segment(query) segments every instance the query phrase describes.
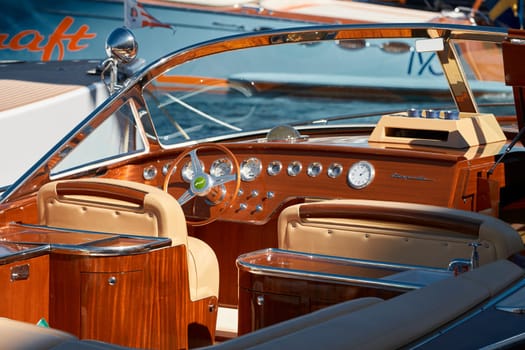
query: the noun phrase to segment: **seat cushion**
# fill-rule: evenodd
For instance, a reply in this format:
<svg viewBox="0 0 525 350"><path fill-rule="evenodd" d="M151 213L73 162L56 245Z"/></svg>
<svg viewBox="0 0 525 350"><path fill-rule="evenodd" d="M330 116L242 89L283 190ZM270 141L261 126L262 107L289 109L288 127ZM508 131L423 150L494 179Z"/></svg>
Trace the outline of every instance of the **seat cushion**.
<svg viewBox="0 0 525 350"><path fill-rule="evenodd" d="M76 340L77 338L70 334L54 329L38 326L34 324L19 321L6 318L0 318L0 349L19 350L35 350L52 349L59 344L67 341Z"/></svg>

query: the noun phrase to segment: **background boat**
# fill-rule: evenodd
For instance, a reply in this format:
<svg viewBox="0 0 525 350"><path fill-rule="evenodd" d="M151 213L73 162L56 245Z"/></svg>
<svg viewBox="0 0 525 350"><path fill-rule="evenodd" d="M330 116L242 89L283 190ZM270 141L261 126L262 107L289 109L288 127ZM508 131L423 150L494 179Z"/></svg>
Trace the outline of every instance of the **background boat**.
<svg viewBox="0 0 525 350"><path fill-rule="evenodd" d="M270 0L258 1L176 1L147 0L138 2L147 13L154 17L158 22L151 22L143 28L136 28L135 33L141 46L140 56L148 62L173 50L214 38L228 35L248 33L263 30L317 24L358 23L403 23L426 22L436 20L445 20L440 13L349 1L332 0L311 2L291 0L281 1ZM80 0L74 1L54 0L22 0L16 2L2 1L3 17L7 19L0 24L0 59L37 60L83 59L104 58L104 54L101 50L109 33L116 27L124 25L124 3L120 0ZM158 24L170 25L171 29L164 26Z"/></svg>

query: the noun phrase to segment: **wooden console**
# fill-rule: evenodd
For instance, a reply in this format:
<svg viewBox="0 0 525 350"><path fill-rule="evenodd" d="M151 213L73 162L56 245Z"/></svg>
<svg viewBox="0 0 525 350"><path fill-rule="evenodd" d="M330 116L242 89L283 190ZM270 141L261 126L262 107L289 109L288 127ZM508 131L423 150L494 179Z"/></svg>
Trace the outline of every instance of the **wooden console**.
<svg viewBox="0 0 525 350"><path fill-rule="evenodd" d="M204 336L213 339L216 319L209 305L216 306L217 300L190 301L185 245L171 246L171 240L167 238L120 235L51 229L40 226L13 224L2 228L2 240L0 244L0 278L2 282L4 301L0 307L0 316L33 323L45 318L51 327L71 333L81 339L94 339L134 348L180 349L189 345L188 325L207 318L210 324L200 325L208 332Z"/></svg>
<svg viewBox="0 0 525 350"><path fill-rule="evenodd" d="M388 299L410 290L419 288L432 282L450 276L451 272L442 269L426 268L418 266L385 263L296 252L278 249L268 249L245 254L239 257L237 261L239 276L238 334L240 335L347 300L370 296Z"/></svg>

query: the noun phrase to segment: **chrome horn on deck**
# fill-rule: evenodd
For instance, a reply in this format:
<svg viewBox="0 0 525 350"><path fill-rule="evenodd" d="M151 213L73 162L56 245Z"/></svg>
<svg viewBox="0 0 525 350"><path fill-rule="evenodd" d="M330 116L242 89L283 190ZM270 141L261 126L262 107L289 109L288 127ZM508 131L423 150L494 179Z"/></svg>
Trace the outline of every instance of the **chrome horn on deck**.
<svg viewBox="0 0 525 350"><path fill-rule="evenodd" d="M108 57L102 64L101 78L105 83L111 95L116 90L122 88L118 81L118 64L128 64L134 60L138 51L138 44L133 33L128 29L124 27L120 27L111 32L106 39L105 50ZM109 70L110 76L109 83L104 79L104 75Z"/></svg>

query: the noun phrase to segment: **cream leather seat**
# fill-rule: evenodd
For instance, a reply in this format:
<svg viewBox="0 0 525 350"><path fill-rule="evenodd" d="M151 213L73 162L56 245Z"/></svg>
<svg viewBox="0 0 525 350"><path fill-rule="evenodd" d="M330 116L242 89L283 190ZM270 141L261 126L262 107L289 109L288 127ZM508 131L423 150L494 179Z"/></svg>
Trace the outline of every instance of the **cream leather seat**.
<svg viewBox="0 0 525 350"><path fill-rule="evenodd" d="M38 206L39 224L45 226L79 230L149 236L170 237L173 246L185 245L187 254L188 284L190 299L194 302L212 298L216 310L219 285L219 269L217 257L212 249L204 242L194 237L188 236L184 214L178 202L169 194L156 187L134 182L102 178L100 179L83 179L56 181L43 185L38 193ZM190 315L198 317L199 312L192 311L190 306ZM206 302L202 308L206 309L211 306ZM212 323L215 328L216 313ZM216 329L209 330L213 336Z"/></svg>
<svg viewBox="0 0 525 350"><path fill-rule="evenodd" d="M520 234L506 223L493 217L473 212L421 204L368 200L328 200L318 202L304 203L291 206L282 211L279 218L278 231L278 248L312 253L378 261L385 261L406 264L431 266L445 268L453 259L470 259L473 250L469 243L478 242L479 261L481 265L500 259L504 259L524 249Z"/></svg>

